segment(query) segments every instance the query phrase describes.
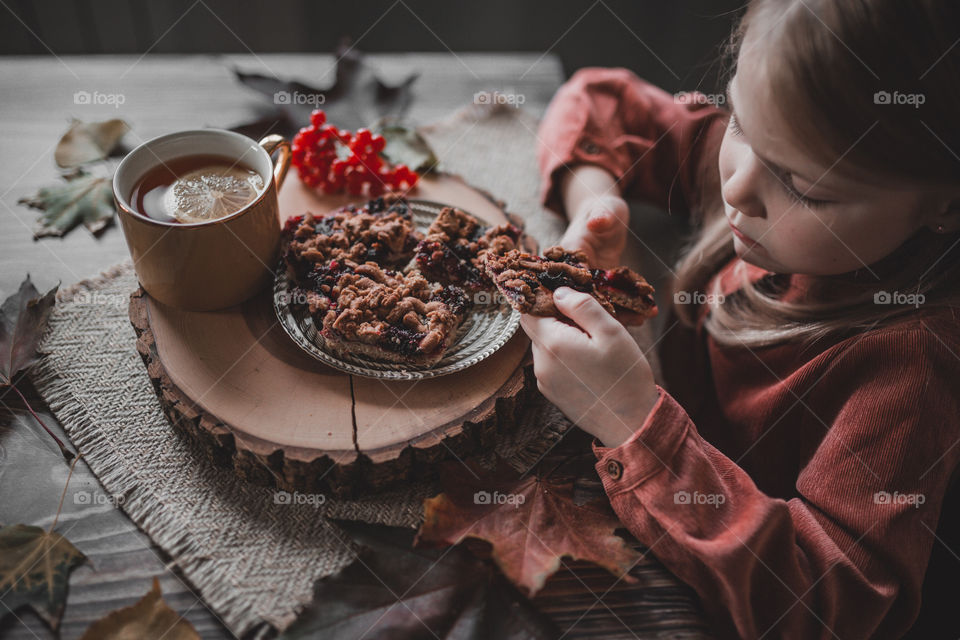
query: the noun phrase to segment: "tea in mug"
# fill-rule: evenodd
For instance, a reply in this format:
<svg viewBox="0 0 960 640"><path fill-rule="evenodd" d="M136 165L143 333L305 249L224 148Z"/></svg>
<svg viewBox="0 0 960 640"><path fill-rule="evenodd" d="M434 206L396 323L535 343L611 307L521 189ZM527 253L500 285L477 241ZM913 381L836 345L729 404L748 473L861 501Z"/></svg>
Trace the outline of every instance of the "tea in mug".
<svg viewBox="0 0 960 640"><path fill-rule="evenodd" d="M130 201L136 211L148 217L162 222L185 223L206 222L226 217L238 211L257 199L264 191L265 184L262 176L251 168L229 157L209 154L198 154L178 158L162 163L151 169L135 184Z"/></svg>

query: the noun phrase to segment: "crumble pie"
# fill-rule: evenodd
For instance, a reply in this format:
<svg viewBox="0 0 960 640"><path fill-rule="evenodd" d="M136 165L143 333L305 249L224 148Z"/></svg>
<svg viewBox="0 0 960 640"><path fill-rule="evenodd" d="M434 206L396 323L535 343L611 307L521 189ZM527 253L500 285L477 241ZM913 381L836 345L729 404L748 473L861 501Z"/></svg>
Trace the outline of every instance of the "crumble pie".
<svg viewBox="0 0 960 640"><path fill-rule="evenodd" d="M485 225L473 216L453 207L444 207L430 226L424 239L418 244L411 267L415 266L430 279L449 284L454 284L462 287L471 293L493 289L492 282L486 274L482 264L482 254L489 253L500 255L517 248L522 231L518 226L509 223L493 226Z"/></svg>
<svg viewBox="0 0 960 640"><path fill-rule="evenodd" d="M372 262L352 266L347 262L333 260L325 265L318 265L308 276L308 287L304 292L304 299L320 333L330 350L342 355L356 354L385 361L430 366L440 360L452 342L469 306L469 299L462 289L429 281L417 272L404 273L383 268Z"/></svg>
<svg viewBox="0 0 960 640"><path fill-rule="evenodd" d="M399 196L387 195L361 206L349 205L322 217L309 214L289 220L283 231L283 257L296 285L290 291L292 304L306 309L328 348L339 355L359 355L384 361L429 366L439 361L451 344L470 304L467 294L457 286L430 281L418 271L401 271L400 266L409 262L422 235L415 230L408 204Z"/></svg>
<svg viewBox="0 0 960 640"><path fill-rule="evenodd" d="M408 203L399 196L388 194L360 206L348 205L321 217L309 213L288 220L284 228L284 260L298 277L303 277L316 265L335 259L359 264L370 261L385 267L401 265L409 260L423 235L415 230Z"/></svg>
<svg viewBox="0 0 960 640"><path fill-rule="evenodd" d="M546 250L542 256L533 255L514 249L502 255L486 254L483 258L485 271L513 308L534 315L562 317L553 300L553 291L563 285L592 295L610 313L626 324L641 324L658 313L652 294L654 290L641 275L624 266L613 269L596 269L589 266L586 255L582 250L570 251L556 245Z"/></svg>

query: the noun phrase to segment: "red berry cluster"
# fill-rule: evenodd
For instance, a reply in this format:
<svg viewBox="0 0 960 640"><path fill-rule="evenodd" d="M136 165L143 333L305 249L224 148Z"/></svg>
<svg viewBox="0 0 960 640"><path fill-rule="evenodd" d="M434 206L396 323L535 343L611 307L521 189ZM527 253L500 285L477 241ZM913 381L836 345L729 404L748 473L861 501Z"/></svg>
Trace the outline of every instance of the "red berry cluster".
<svg viewBox="0 0 960 640"><path fill-rule="evenodd" d="M386 145L384 137L362 128L353 133L326 123L326 113L319 109L312 112L309 126L301 128L292 141L292 163L298 170L301 180L310 187L317 188L328 194L347 192L353 195L379 196L387 190L401 191L410 190L417 182L420 176L403 164L389 165L380 155Z"/></svg>

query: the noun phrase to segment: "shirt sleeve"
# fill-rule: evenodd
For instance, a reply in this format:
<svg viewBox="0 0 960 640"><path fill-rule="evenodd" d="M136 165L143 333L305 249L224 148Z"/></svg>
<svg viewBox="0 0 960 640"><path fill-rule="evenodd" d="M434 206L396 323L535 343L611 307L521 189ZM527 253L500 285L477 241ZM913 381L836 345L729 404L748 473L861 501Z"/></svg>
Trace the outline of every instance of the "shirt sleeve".
<svg viewBox="0 0 960 640"><path fill-rule="evenodd" d="M555 94L539 126L537 156L541 179L541 201L546 208L566 216L559 188L562 175L572 166L584 163L598 165L615 176L624 195L653 203L673 213L691 214L719 203L718 150L729 113L708 103L703 93L687 92L675 96L641 79L627 69L589 67L577 71Z"/></svg>
<svg viewBox="0 0 960 640"><path fill-rule="evenodd" d="M741 467L703 439L682 407L664 390L642 426L627 441L612 449L593 444L598 470L611 503L624 525L672 572L695 589L724 634L736 637L860 638L901 636L913 623L919 610L921 590L945 493L958 462L960 404L949 382L957 377L957 360L934 335L918 330L865 338L844 350L810 392L796 399L809 407L809 419L798 428L823 430L827 433L796 479L796 497L781 499L764 494Z"/></svg>

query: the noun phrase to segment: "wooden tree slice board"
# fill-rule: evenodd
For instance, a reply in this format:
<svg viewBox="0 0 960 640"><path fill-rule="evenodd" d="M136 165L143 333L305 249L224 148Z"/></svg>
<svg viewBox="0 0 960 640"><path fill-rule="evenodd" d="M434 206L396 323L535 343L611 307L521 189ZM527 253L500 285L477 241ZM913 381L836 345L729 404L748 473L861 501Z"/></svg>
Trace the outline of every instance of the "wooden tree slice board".
<svg viewBox="0 0 960 640"><path fill-rule="evenodd" d="M498 431L512 428L516 414L533 384L528 338L520 330L494 355L465 370L437 378L415 381L387 381L351 375L323 364L300 350L277 323L270 288L242 305L218 312L188 312L165 306L140 290L131 297L130 316L138 337L138 347L168 418L179 428L200 441L211 460L234 468L240 476L289 490L328 491L341 496L387 487L399 481L430 476L437 462L491 446ZM426 178L408 197L456 205L495 225L508 219L500 204L455 176L440 174ZM279 194L282 219L311 211L322 214L357 198L321 196L302 185L292 173Z"/></svg>

